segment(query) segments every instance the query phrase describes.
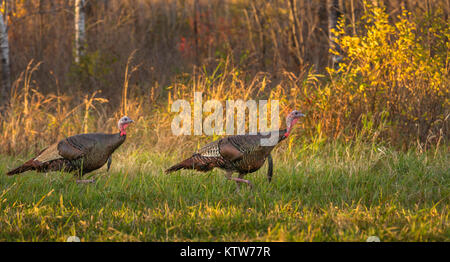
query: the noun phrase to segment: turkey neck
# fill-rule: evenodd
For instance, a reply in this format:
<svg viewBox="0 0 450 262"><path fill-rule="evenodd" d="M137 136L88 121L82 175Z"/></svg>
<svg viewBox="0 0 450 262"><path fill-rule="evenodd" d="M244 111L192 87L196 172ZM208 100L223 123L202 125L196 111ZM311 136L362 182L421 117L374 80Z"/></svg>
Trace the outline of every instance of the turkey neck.
<svg viewBox="0 0 450 262"><path fill-rule="evenodd" d="M279 143L285 139L289 136L289 132L288 129L281 129L283 130L279 130L278 133L278 143Z"/></svg>
<svg viewBox="0 0 450 262"><path fill-rule="evenodd" d="M114 138L116 138L111 140L113 140L113 144L111 145L115 148L112 150L114 150L122 144L126 139L126 132L124 135L122 132L118 132L120 133L114 134Z"/></svg>
<svg viewBox="0 0 450 262"><path fill-rule="evenodd" d="M104 146L105 146L106 151L107 151L111 154L125 141L126 137L126 135L122 135L120 131L119 133L111 134L106 134L99 139L103 140L100 144Z"/></svg>
<svg viewBox="0 0 450 262"><path fill-rule="evenodd" d="M288 129L282 129L284 130L279 130L279 139L278 143L282 141L288 137L289 136Z"/></svg>

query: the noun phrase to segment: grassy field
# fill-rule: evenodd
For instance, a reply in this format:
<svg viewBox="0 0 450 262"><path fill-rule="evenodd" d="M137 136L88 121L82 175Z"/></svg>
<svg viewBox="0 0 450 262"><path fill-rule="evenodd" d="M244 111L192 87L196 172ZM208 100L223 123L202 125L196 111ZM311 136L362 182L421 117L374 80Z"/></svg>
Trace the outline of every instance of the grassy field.
<svg viewBox="0 0 450 262"><path fill-rule="evenodd" d="M369 236L376 235L383 241L450 241L449 212L450 176L448 148L420 154L414 151L400 152L377 146L332 144L323 146L307 147L289 152L279 150L276 152L274 179L270 185L266 180L266 165L259 172L246 176L255 183L254 191L244 187L237 193L235 183L226 180L220 170L205 174L186 171L168 176L162 170L178 159L175 155L168 156L123 148L114 155L113 166L108 175L103 168L89 176L98 179L95 184L76 184L72 175L56 173L40 174L32 172L14 177L0 176L0 241L65 241L68 236L76 235L83 241L365 241ZM0 156L0 173L24 159Z"/></svg>
<svg viewBox="0 0 450 262"><path fill-rule="evenodd" d="M2 77L0 92L0 241L64 241L75 234L83 241L365 241L370 236L377 236L383 241L450 241L449 216L450 194L450 104L449 71L450 29L448 25L449 1L361 1L339 1L341 8L332 8L323 1L188 0L156 1L86 1L86 38L80 59L75 58L74 1L29 1L15 0L1 5L10 47L9 62L11 77ZM256 186L251 190L245 186L237 193L235 183L224 178L223 171L217 170L204 174L186 171L165 175L164 170L217 136L202 135L176 136L172 129L178 99L195 108L183 108L183 126L192 131L212 115L206 103L215 101L224 106L230 102L246 101L249 121L235 120L249 131L251 105L257 101L260 130L263 100L270 104L271 118L278 114L284 129L284 117L295 108L306 114L286 140L274 151L274 181L267 183L266 167L246 177ZM111 172L104 167L86 176L97 180L92 184L77 184L71 174L54 172L46 174L32 172L12 177L4 175L8 170L22 163L45 146L72 135L93 132L117 132L117 120L125 114L134 120L125 144L114 154ZM335 31L329 26L333 9L343 12ZM235 109L226 106L225 116L234 116ZM197 105L201 105L200 120L195 112ZM189 114L200 121L188 119ZM213 125L220 128L219 120Z"/></svg>

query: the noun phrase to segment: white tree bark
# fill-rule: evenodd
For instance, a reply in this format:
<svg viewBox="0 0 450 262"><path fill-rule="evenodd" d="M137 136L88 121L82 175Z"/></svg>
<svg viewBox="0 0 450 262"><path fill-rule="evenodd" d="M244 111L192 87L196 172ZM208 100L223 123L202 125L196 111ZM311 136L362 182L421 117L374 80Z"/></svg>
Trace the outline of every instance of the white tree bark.
<svg viewBox="0 0 450 262"><path fill-rule="evenodd" d="M86 37L85 30L85 0L75 0L75 62L78 63L80 62L80 58L84 55L86 41L85 40L85 35Z"/></svg>
<svg viewBox="0 0 450 262"><path fill-rule="evenodd" d="M5 104L8 98L11 87L10 67L9 50L9 44L7 30L7 23L4 19L3 13L0 12L0 53L1 67L2 75L0 91L0 106Z"/></svg>

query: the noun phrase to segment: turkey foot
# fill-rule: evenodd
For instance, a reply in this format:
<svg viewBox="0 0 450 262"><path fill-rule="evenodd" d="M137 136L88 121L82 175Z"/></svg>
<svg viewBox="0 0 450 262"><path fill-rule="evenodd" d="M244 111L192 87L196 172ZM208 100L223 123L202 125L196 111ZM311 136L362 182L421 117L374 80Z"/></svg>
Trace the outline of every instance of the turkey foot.
<svg viewBox="0 0 450 262"><path fill-rule="evenodd" d="M253 190L253 184L248 180L236 178L234 179L232 178L231 180L235 180L237 185L236 192L239 193L240 191L240 185L241 183L245 183L249 185L251 190Z"/></svg>
<svg viewBox="0 0 450 262"><path fill-rule="evenodd" d="M226 172L226 174L225 175L228 180L231 180L236 181L237 187L237 191L239 191L240 187L240 183L245 183L249 185L252 190L253 188L253 184L248 180L242 178L240 174L240 177L232 177L232 172Z"/></svg>
<svg viewBox="0 0 450 262"><path fill-rule="evenodd" d="M233 180L237 182L238 188L239 190L240 184L238 183L245 183L249 185L252 190L253 188L253 184L248 180L247 180L240 178L234 178L236 177L230 179Z"/></svg>

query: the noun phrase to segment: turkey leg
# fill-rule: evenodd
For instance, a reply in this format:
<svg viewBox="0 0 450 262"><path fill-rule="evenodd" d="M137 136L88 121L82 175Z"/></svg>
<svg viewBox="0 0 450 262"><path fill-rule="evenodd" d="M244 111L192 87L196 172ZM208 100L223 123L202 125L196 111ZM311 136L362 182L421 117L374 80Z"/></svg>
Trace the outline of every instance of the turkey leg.
<svg viewBox="0 0 450 262"><path fill-rule="evenodd" d="M112 156L110 155L107 161L107 172L109 172L112 161Z"/></svg>
<svg viewBox="0 0 450 262"><path fill-rule="evenodd" d="M239 177L232 177L232 171L227 171L225 175L228 180L231 180L236 181L238 189L238 191L240 187L240 183L245 183L249 185L252 190L253 188L253 184L248 180L241 178L245 175L243 174L239 174Z"/></svg>
<svg viewBox="0 0 450 262"><path fill-rule="evenodd" d="M269 183L271 182L273 174L273 160L271 156L271 154L269 154L268 158L267 156L268 164L268 169L267 176Z"/></svg>

